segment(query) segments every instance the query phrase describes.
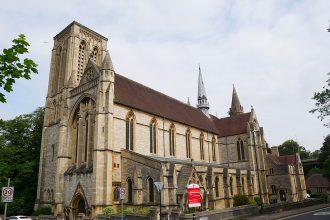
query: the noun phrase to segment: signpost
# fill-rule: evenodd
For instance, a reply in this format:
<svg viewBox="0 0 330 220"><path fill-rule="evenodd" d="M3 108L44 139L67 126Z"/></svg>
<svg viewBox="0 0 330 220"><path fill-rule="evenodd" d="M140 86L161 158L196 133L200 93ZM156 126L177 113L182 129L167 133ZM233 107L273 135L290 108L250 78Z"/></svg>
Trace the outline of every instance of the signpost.
<svg viewBox="0 0 330 220"><path fill-rule="evenodd" d="M159 200L160 214L160 220L162 219L161 212L161 192L163 188L163 183L161 182L154 182L154 184L156 187L157 191L159 194Z"/></svg>
<svg viewBox="0 0 330 220"><path fill-rule="evenodd" d="M2 202L6 203L5 204L4 215L4 220L6 219L7 209L7 205L9 202L13 202L14 187L9 187L10 183L10 178L8 178L8 182L7 187L2 187Z"/></svg>
<svg viewBox="0 0 330 220"><path fill-rule="evenodd" d="M197 207L201 206L201 199L200 192L200 188L198 184L190 184L187 186L188 192L188 208Z"/></svg>
<svg viewBox="0 0 330 220"><path fill-rule="evenodd" d="M121 220L123 220L123 201L125 200L126 196L126 194L125 189L120 187L119 189L118 187L119 198L121 201Z"/></svg>

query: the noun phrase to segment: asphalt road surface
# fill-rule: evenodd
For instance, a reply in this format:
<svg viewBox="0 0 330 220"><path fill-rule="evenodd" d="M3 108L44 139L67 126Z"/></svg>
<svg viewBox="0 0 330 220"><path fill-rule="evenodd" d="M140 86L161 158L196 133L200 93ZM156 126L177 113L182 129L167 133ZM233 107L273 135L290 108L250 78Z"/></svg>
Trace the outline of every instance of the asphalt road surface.
<svg viewBox="0 0 330 220"><path fill-rule="evenodd" d="M279 220L315 220L330 220L330 207L326 207L328 208L325 208L304 213L291 216L282 218L279 218Z"/></svg>

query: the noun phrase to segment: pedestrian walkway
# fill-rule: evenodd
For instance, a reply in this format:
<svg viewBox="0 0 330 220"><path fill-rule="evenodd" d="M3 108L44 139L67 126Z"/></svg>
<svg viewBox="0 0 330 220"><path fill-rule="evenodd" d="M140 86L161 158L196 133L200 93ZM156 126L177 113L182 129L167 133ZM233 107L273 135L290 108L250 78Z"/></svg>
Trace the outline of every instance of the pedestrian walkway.
<svg viewBox="0 0 330 220"><path fill-rule="evenodd" d="M284 211L274 213L258 215L249 217L241 218L239 219L246 220L265 220L278 219L294 215L311 211L328 207L330 207L330 204L318 204L320 205L316 205L302 208L298 209L295 209Z"/></svg>

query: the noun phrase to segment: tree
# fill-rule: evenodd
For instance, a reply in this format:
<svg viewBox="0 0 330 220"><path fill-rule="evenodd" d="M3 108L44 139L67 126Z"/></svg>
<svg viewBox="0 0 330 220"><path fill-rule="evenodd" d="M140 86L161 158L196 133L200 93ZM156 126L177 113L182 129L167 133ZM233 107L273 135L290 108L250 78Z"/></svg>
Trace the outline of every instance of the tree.
<svg viewBox="0 0 330 220"><path fill-rule="evenodd" d="M28 53L27 47L31 45L26 41L24 34L20 34L17 38L12 41L13 43L12 47L7 49L3 49L3 52L0 56L0 87L7 92L11 92L13 89L12 87L15 82L15 80L21 78L30 79L31 73L37 73L37 64L35 64L33 60L26 58L21 62L20 55ZM0 102L5 103L6 101L4 93L0 90Z"/></svg>
<svg viewBox="0 0 330 220"><path fill-rule="evenodd" d="M326 136L323 143L322 147L320 149L319 160L322 165L328 157L329 155L330 157L330 134Z"/></svg>
<svg viewBox="0 0 330 220"><path fill-rule="evenodd" d="M322 170L323 175L328 178L329 178L330 181L330 155L329 155L324 162Z"/></svg>
<svg viewBox="0 0 330 220"><path fill-rule="evenodd" d="M329 77L326 82L327 82L327 85L322 88L324 89L320 92L315 92L313 98L316 102L315 104L316 108L313 109L309 112L313 113L317 112L320 114L317 117L321 119L321 121L326 117L330 115L330 73L328 73ZM326 123L323 125L330 128L330 122Z"/></svg>
<svg viewBox="0 0 330 220"><path fill-rule="evenodd" d="M43 121L44 109L40 108L30 114L22 115L10 120L4 120L0 119L0 187L7 186L7 178L11 178L11 186L15 186L14 199L13 203L10 203L8 207L8 215L19 214L29 215L33 212L36 194L38 178L39 159ZM4 204L0 202L0 213L3 213Z"/></svg>
<svg viewBox="0 0 330 220"><path fill-rule="evenodd" d="M304 147L299 145L296 141L292 140L288 140L284 142L278 147L279 150L279 154L282 155L291 155L297 153L299 153L301 159L305 159L309 158L310 152L311 151L306 150Z"/></svg>

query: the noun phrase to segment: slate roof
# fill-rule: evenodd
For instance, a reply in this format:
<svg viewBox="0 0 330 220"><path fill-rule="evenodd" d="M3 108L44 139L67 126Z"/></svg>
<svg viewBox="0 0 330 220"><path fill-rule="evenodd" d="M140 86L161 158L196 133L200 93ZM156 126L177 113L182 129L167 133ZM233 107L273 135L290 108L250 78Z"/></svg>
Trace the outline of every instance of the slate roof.
<svg viewBox="0 0 330 220"><path fill-rule="evenodd" d="M217 118L214 119L215 124L218 130L219 137L231 136L246 133L247 126L250 119L250 117L251 113L250 112L228 117L219 119Z"/></svg>
<svg viewBox="0 0 330 220"><path fill-rule="evenodd" d="M154 90L136 82L118 74L115 74L115 103L130 107L162 117L194 127L217 134L219 133L214 123L212 118L208 118L203 112L198 109L179 101L164 94Z"/></svg>
<svg viewBox="0 0 330 220"><path fill-rule="evenodd" d="M296 165L298 161L296 157L296 155L292 155L278 156L270 154L266 155L277 165Z"/></svg>
<svg viewBox="0 0 330 220"><path fill-rule="evenodd" d="M319 187L326 188L330 188L330 183L328 178L322 176L322 174L314 174L307 178L306 183L307 188L314 188Z"/></svg>

